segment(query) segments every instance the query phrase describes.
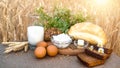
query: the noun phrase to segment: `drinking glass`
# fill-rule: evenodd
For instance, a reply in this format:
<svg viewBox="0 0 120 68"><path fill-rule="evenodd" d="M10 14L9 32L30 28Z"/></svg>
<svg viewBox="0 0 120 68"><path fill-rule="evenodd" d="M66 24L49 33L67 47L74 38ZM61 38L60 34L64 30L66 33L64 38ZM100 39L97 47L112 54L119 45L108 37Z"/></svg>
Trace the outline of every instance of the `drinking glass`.
<svg viewBox="0 0 120 68"><path fill-rule="evenodd" d="M27 33L28 41L30 45L30 48L33 48L31 47L35 48L37 43L44 40L44 27L40 26L30 26L28 27L27 28Z"/></svg>

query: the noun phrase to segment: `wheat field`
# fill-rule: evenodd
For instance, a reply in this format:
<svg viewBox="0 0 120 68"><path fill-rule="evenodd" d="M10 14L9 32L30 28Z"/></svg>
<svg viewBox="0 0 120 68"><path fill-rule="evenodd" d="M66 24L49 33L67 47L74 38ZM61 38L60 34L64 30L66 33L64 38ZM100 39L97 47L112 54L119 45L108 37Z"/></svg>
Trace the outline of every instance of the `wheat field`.
<svg viewBox="0 0 120 68"><path fill-rule="evenodd" d="M96 24L97 24L102 27L107 35L108 39L108 42L106 46L105 44L105 47L110 48L112 48L116 54L120 56L120 1L118 0L104 0L104 2L98 2L101 0L99 0L97 3L97 0L0 0L0 42L5 41L22 41L27 40L27 37L26 32L27 26L32 25L36 18L32 16L35 15L35 10L41 6L43 6L47 12L51 12L49 11L55 6L65 7L70 9L73 13L81 11L83 11L84 15L89 15L93 18L92 19L88 21L90 21ZM106 1L108 2L105 3L105 1Z"/></svg>

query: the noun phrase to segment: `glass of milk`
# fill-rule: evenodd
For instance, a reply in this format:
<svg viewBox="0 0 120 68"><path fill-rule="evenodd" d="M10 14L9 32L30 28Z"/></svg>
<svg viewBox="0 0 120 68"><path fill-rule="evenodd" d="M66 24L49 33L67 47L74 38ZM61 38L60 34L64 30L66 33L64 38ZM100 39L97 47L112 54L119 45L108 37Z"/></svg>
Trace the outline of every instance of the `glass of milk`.
<svg viewBox="0 0 120 68"><path fill-rule="evenodd" d="M44 40L44 27L40 26L29 26L28 28L27 26L27 31L28 41L31 46L29 47L35 47L37 43Z"/></svg>

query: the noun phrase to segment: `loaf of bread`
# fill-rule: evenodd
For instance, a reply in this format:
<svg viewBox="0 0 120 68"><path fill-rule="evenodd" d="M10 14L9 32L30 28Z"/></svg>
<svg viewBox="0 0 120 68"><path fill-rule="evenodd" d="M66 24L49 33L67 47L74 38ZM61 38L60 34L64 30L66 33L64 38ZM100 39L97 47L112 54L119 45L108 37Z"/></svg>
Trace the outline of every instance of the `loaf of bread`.
<svg viewBox="0 0 120 68"><path fill-rule="evenodd" d="M92 23L88 22L84 22L82 23L78 23L72 26L71 27L69 31L68 32L69 35L75 39L82 39L89 42L89 43L94 44L98 44L105 45L107 42L106 34L105 33L101 27Z"/></svg>
<svg viewBox="0 0 120 68"><path fill-rule="evenodd" d="M111 54L113 50L111 49L105 48L104 46L104 50L105 54ZM98 46L94 46L94 50L98 50L100 48Z"/></svg>
<svg viewBox="0 0 120 68"><path fill-rule="evenodd" d="M86 54L91 56L95 58L101 59L102 60L106 60L110 55L111 54L101 53L100 53L96 50L92 50L92 51L88 48L86 48L85 51Z"/></svg>

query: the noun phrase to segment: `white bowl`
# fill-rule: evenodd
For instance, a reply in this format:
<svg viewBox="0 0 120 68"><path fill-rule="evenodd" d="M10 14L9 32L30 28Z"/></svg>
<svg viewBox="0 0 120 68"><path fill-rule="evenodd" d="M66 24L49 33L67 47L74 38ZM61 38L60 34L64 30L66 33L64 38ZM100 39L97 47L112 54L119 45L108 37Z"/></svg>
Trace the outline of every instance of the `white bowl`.
<svg viewBox="0 0 120 68"><path fill-rule="evenodd" d="M52 36L51 41L52 43L59 48L66 48L67 47L71 44L72 40L62 41L57 41L53 39L53 38Z"/></svg>

